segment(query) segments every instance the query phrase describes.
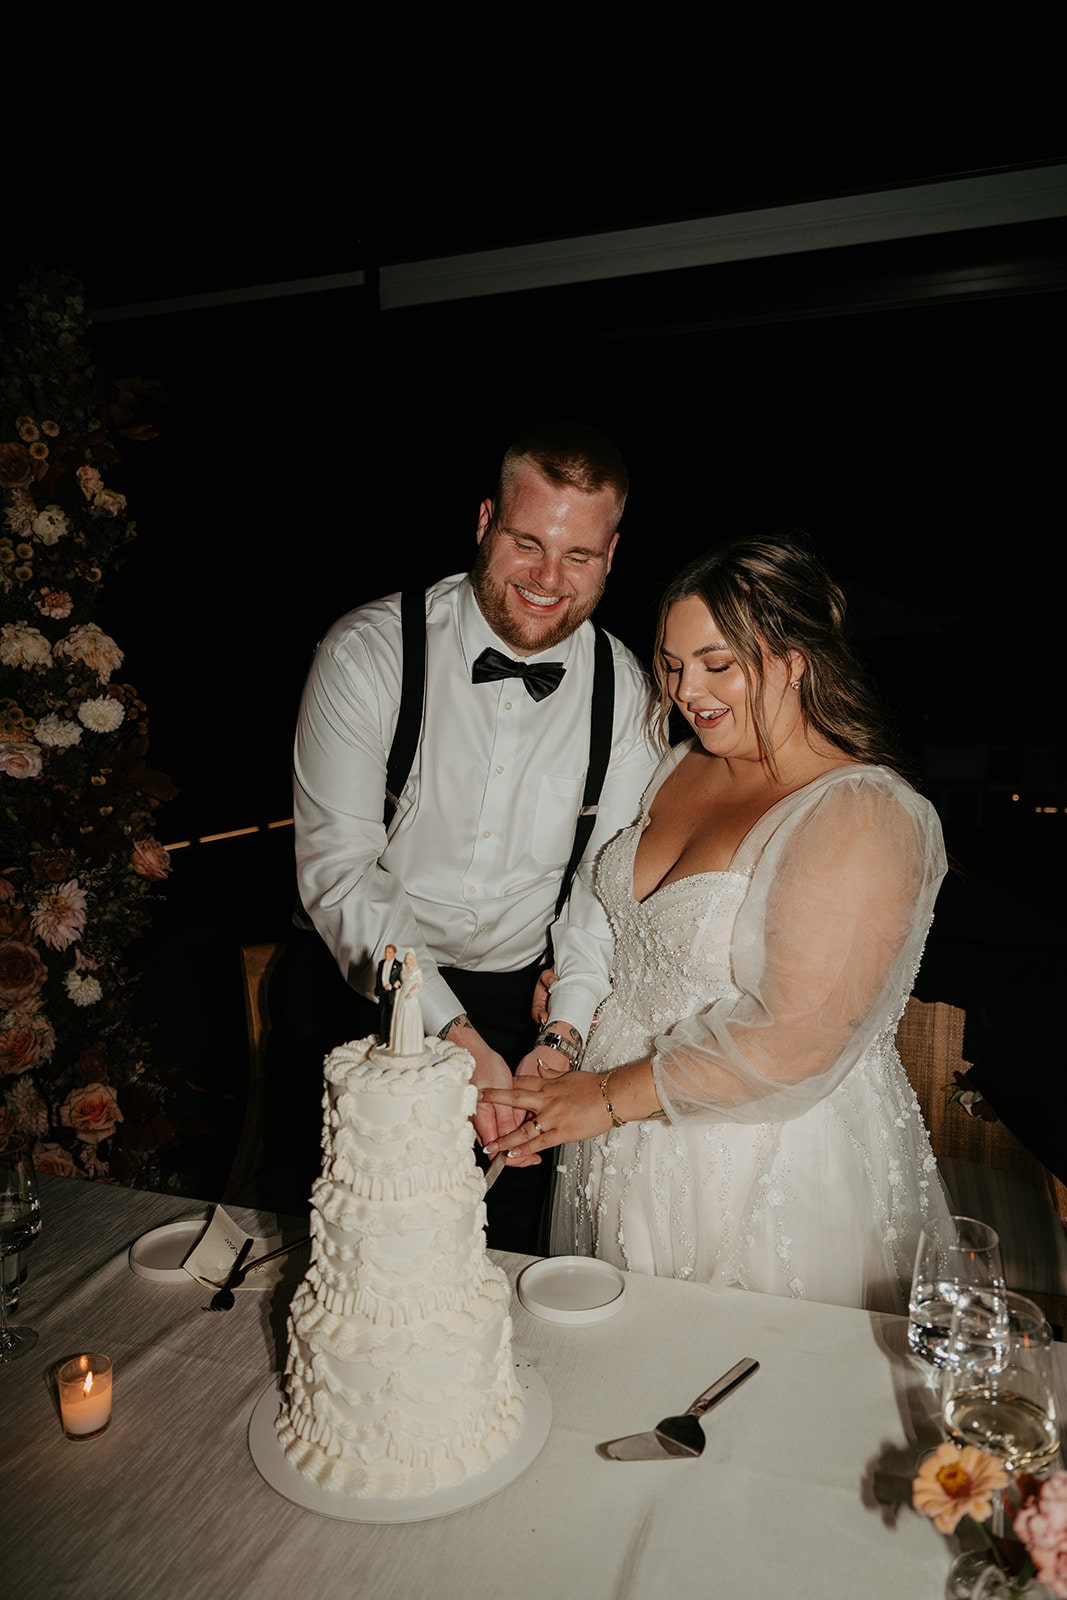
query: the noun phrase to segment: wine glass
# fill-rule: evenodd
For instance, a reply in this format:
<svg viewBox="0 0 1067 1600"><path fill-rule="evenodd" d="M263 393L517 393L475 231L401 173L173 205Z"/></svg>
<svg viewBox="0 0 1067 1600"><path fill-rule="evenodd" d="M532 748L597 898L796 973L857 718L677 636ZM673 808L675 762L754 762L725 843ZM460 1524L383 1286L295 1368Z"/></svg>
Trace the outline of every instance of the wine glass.
<svg viewBox="0 0 1067 1600"><path fill-rule="evenodd" d="M0 1151L0 1255L6 1256L27 1248L40 1233L40 1206L31 1149L28 1144L10 1146ZM0 1293L0 1364L8 1363L24 1355L36 1344L38 1336L35 1330L24 1327L11 1328L7 1325L4 1297Z"/></svg>
<svg viewBox="0 0 1067 1600"><path fill-rule="evenodd" d="M998 1285L962 1290L953 1309L947 1345L947 1364L942 1381L942 1417L947 1430L958 1443L976 1445L1000 1457L1008 1470L1039 1473L1051 1465L1058 1453L1060 1441L1052 1368L1052 1332L1039 1307L1023 1296Z"/></svg>
<svg viewBox="0 0 1067 1600"><path fill-rule="evenodd" d="M913 1353L941 1370L948 1364L947 1345L953 1308L962 1289L1003 1284L1004 1278L998 1233L981 1220L960 1216L949 1216L928 1221L921 1230L915 1261L909 1304L908 1344Z"/></svg>

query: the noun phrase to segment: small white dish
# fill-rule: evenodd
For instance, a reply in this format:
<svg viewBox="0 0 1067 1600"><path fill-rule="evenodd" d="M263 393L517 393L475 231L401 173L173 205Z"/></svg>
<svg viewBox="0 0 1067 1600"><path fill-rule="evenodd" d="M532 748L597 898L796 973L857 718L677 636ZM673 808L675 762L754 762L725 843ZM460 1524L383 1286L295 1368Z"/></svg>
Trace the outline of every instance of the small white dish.
<svg viewBox="0 0 1067 1600"><path fill-rule="evenodd" d="M611 1264L592 1258L573 1256L546 1257L526 1267L519 1275L516 1286L519 1301L526 1309L544 1320L561 1323L592 1323L614 1315L621 1309L625 1290L625 1274Z"/></svg>
<svg viewBox="0 0 1067 1600"><path fill-rule="evenodd" d="M207 1228L207 1219L193 1217L168 1224L154 1229L139 1237L129 1248L129 1266L134 1273L148 1280L161 1283L195 1283L195 1279L183 1270L183 1263Z"/></svg>

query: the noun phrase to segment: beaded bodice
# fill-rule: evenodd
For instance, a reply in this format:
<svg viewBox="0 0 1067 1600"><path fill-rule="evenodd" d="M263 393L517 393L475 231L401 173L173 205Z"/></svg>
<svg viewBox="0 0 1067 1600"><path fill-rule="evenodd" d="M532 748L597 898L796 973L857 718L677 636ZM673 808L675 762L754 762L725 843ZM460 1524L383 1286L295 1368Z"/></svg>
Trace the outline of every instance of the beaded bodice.
<svg viewBox="0 0 1067 1600"><path fill-rule="evenodd" d="M602 852L596 871L596 888L608 914L616 942L611 995L599 1010L585 1063L587 1069L601 1062L612 1065L648 1054L655 1036L673 1023L719 999L737 994L730 972L730 943L734 921L750 885L746 875L731 870L696 874L662 886L641 903L633 897L633 872L636 853L645 821L619 833Z"/></svg>

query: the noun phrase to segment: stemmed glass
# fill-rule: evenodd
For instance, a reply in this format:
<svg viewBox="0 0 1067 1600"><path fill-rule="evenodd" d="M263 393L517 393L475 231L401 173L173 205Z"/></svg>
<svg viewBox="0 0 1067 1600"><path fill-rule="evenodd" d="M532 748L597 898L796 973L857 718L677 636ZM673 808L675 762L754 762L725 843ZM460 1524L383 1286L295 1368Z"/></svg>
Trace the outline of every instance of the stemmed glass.
<svg viewBox="0 0 1067 1600"><path fill-rule="evenodd" d="M31 1149L27 1143L0 1150L0 1255L6 1256L27 1248L40 1233L40 1206ZM4 1298L0 1292L0 1364L8 1363L24 1355L37 1343L37 1331L24 1327L11 1328L7 1325Z"/></svg>
<svg viewBox="0 0 1067 1600"><path fill-rule="evenodd" d="M1004 1276L998 1235L994 1229L980 1220L962 1216L950 1216L928 1221L920 1232L910 1296L908 1340L912 1352L938 1369L944 1369L951 1361L947 1349L953 1308L962 1290L1004 1284Z"/></svg>

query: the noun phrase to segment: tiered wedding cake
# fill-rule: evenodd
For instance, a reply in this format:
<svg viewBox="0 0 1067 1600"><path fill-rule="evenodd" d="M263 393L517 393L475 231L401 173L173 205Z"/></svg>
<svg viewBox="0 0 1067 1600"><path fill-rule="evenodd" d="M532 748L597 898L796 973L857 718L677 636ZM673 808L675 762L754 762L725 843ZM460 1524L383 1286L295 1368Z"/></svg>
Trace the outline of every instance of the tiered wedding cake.
<svg viewBox="0 0 1067 1600"><path fill-rule="evenodd" d="M414 1047L410 1024L392 1030L393 1047L383 1047L372 1037L337 1048L326 1058L322 1173L312 1190L312 1260L290 1310L285 1402L276 1425L289 1462L321 1486L358 1498L393 1499L428 1495L481 1473L506 1452L520 1430L525 1405L512 1356L508 1280L485 1253L484 1179L474 1162L471 1117L476 1101L470 1053L422 1033L420 1007L418 1054L396 1055L394 1046Z"/></svg>

